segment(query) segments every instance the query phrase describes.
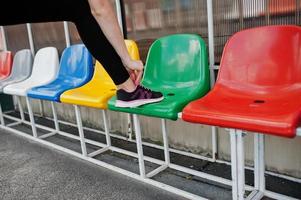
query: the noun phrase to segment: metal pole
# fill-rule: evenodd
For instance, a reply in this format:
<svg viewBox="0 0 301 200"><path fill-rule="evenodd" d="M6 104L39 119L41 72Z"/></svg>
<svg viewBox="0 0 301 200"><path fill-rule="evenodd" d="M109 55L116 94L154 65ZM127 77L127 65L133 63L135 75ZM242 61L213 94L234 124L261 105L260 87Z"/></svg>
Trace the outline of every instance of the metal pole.
<svg viewBox="0 0 301 200"><path fill-rule="evenodd" d="M23 123L25 121L24 112L23 108L21 104L20 97L19 96L15 96L16 98L16 99L19 109L21 120Z"/></svg>
<svg viewBox="0 0 301 200"><path fill-rule="evenodd" d="M83 127L81 117L80 111L78 106L76 105L74 105L76 117L78 128L80 140L82 152L82 155L86 157L87 156L87 152L85 140L84 135Z"/></svg>
<svg viewBox="0 0 301 200"><path fill-rule="evenodd" d="M32 24L28 23L26 25L27 29L29 42L31 51L33 56L35 55L35 52L34 45L32 32L31 25Z"/></svg>
<svg viewBox="0 0 301 200"><path fill-rule="evenodd" d="M136 136L136 141L138 157L139 165L140 175L143 179L144 178L146 177L145 172L145 168L143 154L142 142L141 135L140 123L138 118L136 114L133 114L134 124Z"/></svg>
<svg viewBox="0 0 301 200"><path fill-rule="evenodd" d="M237 171L238 179L237 183L238 187L238 198L239 200L243 200L244 199L245 189L245 171L244 152L244 143L243 137L242 130L238 130L236 131L237 141Z"/></svg>
<svg viewBox="0 0 301 200"><path fill-rule="evenodd" d="M32 24L28 23L26 25L27 29L29 42L32 55L34 56L35 55L35 51L33 37L31 25ZM39 101L39 105L40 111L41 116L44 116L44 111L43 107L42 100L37 100Z"/></svg>
<svg viewBox="0 0 301 200"><path fill-rule="evenodd" d="M109 129L107 117L106 112L105 110L102 110L103 119L104 121L104 125L106 140L107 146L110 147L111 145L111 139L109 133Z"/></svg>
<svg viewBox="0 0 301 200"><path fill-rule="evenodd" d="M115 0L116 10L118 22L122 33L124 35L123 31L122 16L121 7L120 0Z"/></svg>
<svg viewBox="0 0 301 200"><path fill-rule="evenodd" d="M68 22L66 21L62 22L64 23L64 30L66 42L66 47L69 47L71 43L70 40L70 36Z"/></svg>
<svg viewBox="0 0 301 200"><path fill-rule="evenodd" d="M60 130L58 120L57 114L54 103L55 102L51 101L51 106L53 114L55 128L56 132L59 132Z"/></svg>
<svg viewBox="0 0 301 200"><path fill-rule="evenodd" d="M7 46L6 35L4 29L4 27L2 26L0 27L1 31L3 46L3 50L6 51L7 51Z"/></svg>
<svg viewBox="0 0 301 200"><path fill-rule="evenodd" d="M29 114L31 126L32 127L33 137L37 138L37 130L35 124L34 117L32 109L29 98L27 97L26 96L26 100Z"/></svg>
<svg viewBox="0 0 301 200"><path fill-rule="evenodd" d="M238 188L237 171L237 145L236 130L234 129L230 129L230 135L231 153L231 166L232 184L232 198L233 200L237 200L238 198Z"/></svg>
<svg viewBox="0 0 301 200"><path fill-rule="evenodd" d="M214 31L213 12L213 7L212 0L207 0L207 7L208 27L208 36L209 56L209 61L210 77L210 81L211 87L212 89L215 83L215 77L214 70L215 66L214 53ZM213 126L212 127L212 155L214 162L216 159L218 150L217 149L217 128Z"/></svg>
<svg viewBox="0 0 301 200"><path fill-rule="evenodd" d="M164 147L164 151L165 161L166 165L169 165L170 163L170 158L169 149L168 138L167 134L166 121L165 119L161 119L162 127L163 139Z"/></svg>
<svg viewBox="0 0 301 200"><path fill-rule="evenodd" d="M0 124L3 126L5 126L4 118L3 115L1 103L0 104Z"/></svg>

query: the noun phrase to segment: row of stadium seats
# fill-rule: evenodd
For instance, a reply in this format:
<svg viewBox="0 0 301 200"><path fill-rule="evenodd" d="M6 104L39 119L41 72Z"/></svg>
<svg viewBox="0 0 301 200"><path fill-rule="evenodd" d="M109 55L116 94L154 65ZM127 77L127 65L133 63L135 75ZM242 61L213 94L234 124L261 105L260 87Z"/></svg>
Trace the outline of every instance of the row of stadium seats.
<svg viewBox="0 0 301 200"><path fill-rule="evenodd" d="M110 134L107 125L107 116L103 110L103 115L105 123L106 143L101 149L88 154L78 105L133 114L139 164L140 176L144 179L148 179L169 167L173 166L170 160L165 119L176 120L180 118L188 122L230 128L231 141L232 185L233 199L244 199L245 193L243 135L242 130L253 132L258 140L258 148L261 152L255 161L257 165L255 170L259 175L254 177L255 181L254 191L260 196L265 194L263 147L264 143L263 134L292 138L297 136L301 115L301 60L300 56L301 44L301 28L297 26L266 26L245 30L237 33L231 37L225 46L216 84L210 91L210 78L206 45L204 41L200 36L193 34L179 34L171 35L157 39L150 47L141 84L146 87L156 91L161 91L164 95L163 101L134 108L121 108L115 106L116 96L116 86L98 61L94 68L92 57L84 45L80 44L70 46L64 50L60 59L57 50L53 47L41 48L33 58L29 50L21 50L13 57L11 52L0 52L0 92L16 96L26 97L33 137L43 139L61 132L58 124L53 102L65 103L74 105L79 133L78 139L81 143L82 157L93 157L111 148ZM164 144L165 161L155 170L147 174L145 170L140 125L137 115L143 115L162 119L162 132ZM45 135L38 135L30 102L30 98L50 101L52 105L55 125L55 130ZM139 51L134 41L126 40L126 44L132 59L139 59ZM1 112L1 126L6 126ZM21 122L25 121L21 113Z"/></svg>

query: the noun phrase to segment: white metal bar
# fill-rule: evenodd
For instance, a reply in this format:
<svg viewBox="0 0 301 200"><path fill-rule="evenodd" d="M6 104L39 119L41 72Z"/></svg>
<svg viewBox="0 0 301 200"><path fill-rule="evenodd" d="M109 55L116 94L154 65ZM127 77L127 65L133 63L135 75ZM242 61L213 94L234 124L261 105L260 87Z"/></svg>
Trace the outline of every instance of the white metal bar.
<svg viewBox="0 0 301 200"><path fill-rule="evenodd" d="M180 150L170 148L169 151L175 153L176 153L194 158L199 159L205 160L207 161L214 162L214 160L205 156L194 154L189 152L185 152ZM121 139L126 141L135 143L136 141L120 135L110 133L110 137ZM164 150L164 147L154 144L146 142L142 142L142 144L146 146L155 148ZM94 128L83 127L83 129L88 131L92 131L96 133L105 134L105 132L100 130L92 129ZM74 124L69 122L61 121L63 120L58 120L60 124L61 123L67 125L73 126L74 127L78 127ZM48 117L44 117L47 119L52 120L52 119ZM228 165L230 165L229 163L228 161ZM222 160L221 162L223 162Z"/></svg>
<svg viewBox="0 0 301 200"><path fill-rule="evenodd" d="M182 155L187 156L198 159L205 160L210 162L214 162L214 160L205 156L194 154L192 153L179 150L170 148L169 151L175 153ZM301 183L301 179L285 175L279 174L269 171L265 171L265 175L266 174L281 178L298 183ZM110 133L110 137L121 139L126 141L135 143L135 140L130 140L126 137L115 134ZM159 149L165 149L162 146L146 142L142 142L143 145ZM8 115L10 113L14 111L6 111L8 112L4 112L4 117L13 120L19 120L21 124L22 122L18 118ZM96 133L105 134L104 131L86 127L83 127L83 129L88 131L92 131ZM78 127L74 124L69 122L61 121L63 120L58 120L60 124L61 123L67 125L73 126L74 127ZM217 159L215 162L224 164L229 165L231 165L231 162L226 161ZM36 123L36 127L41 128L43 128L47 130L53 130L48 127L43 126ZM251 170L255 170L254 169L253 167L245 166L245 169ZM52 118L46 117L45 118L49 120L53 120ZM246 189L250 190L251 188L250 187L246 187ZM31 123L26 123L26 121L23 123L31 125L29 124ZM144 158L145 158L146 161L146 155ZM106 145L102 146L105 147L105 146Z"/></svg>
<svg viewBox="0 0 301 200"><path fill-rule="evenodd" d="M5 51L7 51L8 47L7 49L7 44L5 31L3 26L0 26L1 34L2 35L3 49Z"/></svg>
<svg viewBox="0 0 301 200"><path fill-rule="evenodd" d="M35 54L35 50L34 45L32 32L31 25L32 24L28 23L26 24L28 36L30 46L31 52L34 57Z"/></svg>
<svg viewBox="0 0 301 200"><path fill-rule="evenodd" d="M87 151L85 141L84 132L82 126L83 128L82 123L81 116L79 108L77 105L74 105L76 117L77 125L78 125L78 129L80 140L81 148L83 156L87 156Z"/></svg>
<svg viewBox="0 0 301 200"><path fill-rule="evenodd" d="M10 131L16 134L26 138L53 148L69 154L79 158L95 164L113 171L140 181L151 185L164 190L191 200L207 200L207 199L196 195L185 191L157 181L151 179L145 178L142 177L134 173L109 164L93 158L83 156L82 154L78 153L66 148L60 146L38 138L34 138L31 136L23 133L23 132L7 127L3 127L3 129Z"/></svg>
<svg viewBox="0 0 301 200"><path fill-rule="evenodd" d="M244 156L244 143L243 137L242 130L236 130L237 140L237 167L238 183L237 181L238 189L238 198L239 200L243 200L244 199L245 189L245 170L244 165L245 167Z"/></svg>
<svg viewBox="0 0 301 200"><path fill-rule="evenodd" d="M104 123L104 127L106 139L107 146L111 146L111 140L109 132L109 128L108 123L106 112L105 110L102 110L102 112Z"/></svg>
<svg viewBox="0 0 301 200"><path fill-rule="evenodd" d="M267 191L264 192L264 196L275 199L280 200L301 200L296 198L295 198L284 195L277 193L265 190Z"/></svg>
<svg viewBox="0 0 301 200"><path fill-rule="evenodd" d="M202 172L194 170L181 166L174 164L171 163L169 166L169 168L184 172L195 176L201 177L201 178L216 182L226 185L230 186L232 185L232 181L224 178L219 177Z"/></svg>
<svg viewBox="0 0 301 200"><path fill-rule="evenodd" d="M169 147L168 137L166 125L166 121L165 119L161 119L162 129L163 138L164 150L164 154L165 162L167 166L170 164L170 160Z"/></svg>
<svg viewBox="0 0 301 200"><path fill-rule="evenodd" d="M246 199L245 197L245 200L259 200L263 198L264 197L264 193L256 190L252 191L254 192L250 192L252 193L248 195Z"/></svg>
<svg viewBox="0 0 301 200"><path fill-rule="evenodd" d="M6 125L6 126L10 127L22 124L22 123L21 119L20 121L14 122L11 123Z"/></svg>
<svg viewBox="0 0 301 200"><path fill-rule="evenodd" d="M58 133L55 131L53 132L51 132L40 136L37 138L44 139L55 135Z"/></svg>
<svg viewBox="0 0 301 200"><path fill-rule="evenodd" d="M145 176L148 178L150 178L154 176L168 168L168 165L165 164L161 166L150 172Z"/></svg>
<svg viewBox="0 0 301 200"><path fill-rule="evenodd" d="M212 135L212 156L213 162L216 161L217 157L218 150L217 149L217 127L213 126L211 127Z"/></svg>
<svg viewBox="0 0 301 200"><path fill-rule="evenodd" d="M196 176L209 180L217 182L222 184L231 186L232 185L232 181L227 179L222 178L212 175L201 172L184 167L174 164L170 164L169 167L176 170L180 171ZM110 150L133 157L138 158L138 157L137 153L132 152L115 147L111 146ZM160 165L164 165L165 163L164 161L153 158L147 156L143 156L144 160ZM58 134L67 137L80 141L80 137L72 134L60 131ZM86 139L84 139L85 142L91 144L95 146L102 147L102 148L106 147L106 144L103 144L92 140ZM53 129L39 125L39 128L42 128L48 130L53 130ZM252 190L253 188L254 187L248 186L247 185L247 190ZM24 122L27 123L29 122Z"/></svg>
<svg viewBox="0 0 301 200"><path fill-rule="evenodd" d="M0 102L0 124L3 126L5 126L5 123L2 110L2 106Z"/></svg>
<svg viewBox="0 0 301 200"><path fill-rule="evenodd" d="M301 136L301 127L298 127L296 130L296 134L297 136Z"/></svg>
<svg viewBox="0 0 301 200"><path fill-rule="evenodd" d="M213 15L213 7L212 0L207 0L207 9L208 27L208 43L209 49L208 47L209 55L209 59L210 73L210 77L211 89L214 85L215 81L214 71L213 69L215 64L214 57L214 32Z"/></svg>
<svg viewBox="0 0 301 200"><path fill-rule="evenodd" d="M71 42L70 41L70 36L68 22L66 21L63 22L64 26L64 30L66 43L66 47L70 47Z"/></svg>
<svg viewBox="0 0 301 200"><path fill-rule="evenodd" d="M145 167L144 163L143 154L142 141L141 134L140 123L137 115L135 114L133 114L134 125L136 137L136 141L138 156L139 165L140 175L143 178L145 178Z"/></svg>
<svg viewBox="0 0 301 200"><path fill-rule="evenodd" d="M24 112L20 99L20 97L19 96L15 96L16 98L16 99L18 106L20 114L21 120L21 121L25 121Z"/></svg>
<svg viewBox="0 0 301 200"><path fill-rule="evenodd" d="M213 12L213 4L212 0L207 0L207 8L208 28L208 47L209 55L210 83L212 89L215 83L215 77L214 70L215 66L214 49L214 31ZM218 151L217 148L217 129L214 125L212 128L212 154L213 160L216 160L216 156Z"/></svg>
<svg viewBox="0 0 301 200"><path fill-rule="evenodd" d="M58 133L60 130L58 120L56 109L53 101L51 101L51 106L53 114L53 119L55 127L55 129Z"/></svg>
<svg viewBox="0 0 301 200"><path fill-rule="evenodd" d="M105 147L101 149L95 151L87 155L90 157L95 157L95 156L100 154L104 152L109 150L111 148L109 146Z"/></svg>
<svg viewBox="0 0 301 200"><path fill-rule="evenodd" d="M44 116L44 108L43 103L41 99L38 99L39 105L40 115L43 116Z"/></svg>
<svg viewBox="0 0 301 200"><path fill-rule="evenodd" d="M36 129L34 117L32 109L29 98L27 97L26 96L26 101L28 109L29 114L30 122L32 129L32 133L35 138L37 138L38 134L37 136L37 129Z"/></svg>
<svg viewBox="0 0 301 200"><path fill-rule="evenodd" d="M124 36L123 29L122 16L121 7L120 0L115 0L116 10L118 22L122 33Z"/></svg>
<svg viewBox="0 0 301 200"><path fill-rule="evenodd" d="M254 183L255 189L260 191L263 192L265 191L265 178L264 176L265 172L265 168L264 149L264 135L256 133L255 132L254 139Z"/></svg>
<svg viewBox="0 0 301 200"><path fill-rule="evenodd" d="M230 135L231 153L231 166L232 184L232 199L234 200L238 200L238 184L237 175L238 177L237 170L238 172L237 165L237 145L236 130L234 129L230 129Z"/></svg>

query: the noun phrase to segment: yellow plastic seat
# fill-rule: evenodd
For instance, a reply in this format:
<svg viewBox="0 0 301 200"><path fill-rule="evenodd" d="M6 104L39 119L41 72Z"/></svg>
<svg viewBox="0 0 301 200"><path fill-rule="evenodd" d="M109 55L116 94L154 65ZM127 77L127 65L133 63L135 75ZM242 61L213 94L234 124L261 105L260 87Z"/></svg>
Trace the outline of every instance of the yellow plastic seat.
<svg viewBox="0 0 301 200"><path fill-rule="evenodd" d="M65 92L60 96L60 101L63 103L85 106L103 109L107 109L107 103L110 98L116 94L116 87L114 83L102 65L97 60L95 67L94 74L91 80L86 84L78 88L72 89ZM130 40L125 40L126 45L130 55L132 59L136 60L140 59L137 45L134 41Z"/></svg>

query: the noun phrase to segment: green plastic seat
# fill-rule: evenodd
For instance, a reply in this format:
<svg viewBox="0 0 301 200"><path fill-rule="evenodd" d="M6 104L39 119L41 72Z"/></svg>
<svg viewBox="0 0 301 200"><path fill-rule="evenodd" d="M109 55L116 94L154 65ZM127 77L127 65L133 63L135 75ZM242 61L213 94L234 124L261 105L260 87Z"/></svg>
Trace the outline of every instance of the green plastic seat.
<svg viewBox="0 0 301 200"><path fill-rule="evenodd" d="M109 104L109 109L116 111L136 114L162 118L177 120L179 112L190 102L203 96L208 92L210 87L208 62L206 44L200 36L192 34L176 34L157 39L151 46L147 57L144 75L141 84L144 86L153 90L162 92L164 96L164 100L157 103L149 104L134 108L125 108L115 107L116 96L110 99Z"/></svg>

